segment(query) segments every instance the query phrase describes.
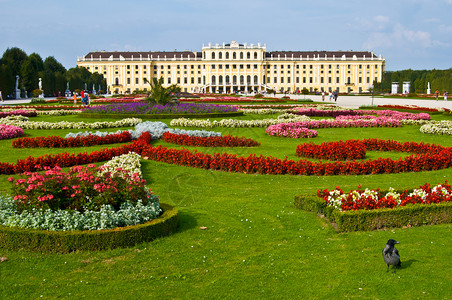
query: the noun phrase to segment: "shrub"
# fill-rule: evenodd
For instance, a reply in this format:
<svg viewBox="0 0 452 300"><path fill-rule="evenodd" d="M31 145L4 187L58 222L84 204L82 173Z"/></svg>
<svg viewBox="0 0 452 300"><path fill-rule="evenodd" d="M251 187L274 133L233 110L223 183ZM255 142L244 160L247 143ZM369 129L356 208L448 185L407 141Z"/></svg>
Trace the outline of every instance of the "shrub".
<svg viewBox="0 0 452 300"><path fill-rule="evenodd" d="M302 156L306 157L323 159L334 160L343 160L364 159L366 154L366 149L365 145L361 141L355 140L349 140L345 141L340 141L324 143L317 145L313 143L306 143L298 145L296 151L297 156Z"/></svg>
<svg viewBox="0 0 452 300"><path fill-rule="evenodd" d="M79 166L72 167L67 173L62 171L60 167L56 166L53 168L46 167L43 174L28 172L24 173L18 180L10 176L9 181L13 184L13 188L14 199L19 212L26 210L31 211L34 209L49 209L53 211L62 210L71 210L82 211L91 210L98 211L105 205L110 205L117 211L123 202L128 201L135 205L139 199L146 205L150 200L152 192L144 186L146 181L140 178L138 173L128 174L130 173L119 168L115 170L117 172L102 172L102 168L89 164L87 167Z"/></svg>

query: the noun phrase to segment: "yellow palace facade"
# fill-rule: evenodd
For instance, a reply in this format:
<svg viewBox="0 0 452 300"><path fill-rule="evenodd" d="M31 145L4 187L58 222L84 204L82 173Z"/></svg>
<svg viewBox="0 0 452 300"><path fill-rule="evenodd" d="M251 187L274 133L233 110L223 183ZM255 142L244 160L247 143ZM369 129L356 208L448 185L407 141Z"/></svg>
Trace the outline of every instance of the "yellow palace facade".
<svg viewBox="0 0 452 300"><path fill-rule="evenodd" d="M93 73L103 74L107 81L108 93L130 93L136 90L149 90L149 83L153 78L162 79L165 87L176 83L185 92L223 93L246 92L260 92L272 90L291 93L298 92L305 88L311 91L323 91L327 92L335 90L341 93L359 93L368 91L374 81L381 82L385 64L385 59L371 52L353 51L280 51L266 52L266 45L240 44L233 41L229 44L203 45L201 52L182 51L166 52L91 52L84 56L77 59L77 67L83 67Z"/></svg>

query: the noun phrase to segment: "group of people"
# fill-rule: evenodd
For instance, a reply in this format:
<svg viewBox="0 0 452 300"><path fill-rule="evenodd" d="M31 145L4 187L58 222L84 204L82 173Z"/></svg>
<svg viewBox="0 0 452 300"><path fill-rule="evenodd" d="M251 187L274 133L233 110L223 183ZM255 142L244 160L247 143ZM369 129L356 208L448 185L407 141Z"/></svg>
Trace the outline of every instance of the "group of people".
<svg viewBox="0 0 452 300"><path fill-rule="evenodd" d="M336 90L332 91L330 91L329 94L329 99L330 101L335 100L333 101L337 102L338 94ZM322 91L322 101L324 101L325 97L325 93L326 92Z"/></svg>
<svg viewBox="0 0 452 300"><path fill-rule="evenodd" d="M435 92L435 97L437 101L440 94L439 90L437 89ZM448 92L446 91L445 90L443 95L444 97L444 101L447 101Z"/></svg>
<svg viewBox="0 0 452 300"><path fill-rule="evenodd" d="M83 90L80 93L81 103L85 105L89 105L90 104L90 100L89 93L87 91ZM78 103L77 102L77 93L74 92L73 98L74 100L74 104Z"/></svg>

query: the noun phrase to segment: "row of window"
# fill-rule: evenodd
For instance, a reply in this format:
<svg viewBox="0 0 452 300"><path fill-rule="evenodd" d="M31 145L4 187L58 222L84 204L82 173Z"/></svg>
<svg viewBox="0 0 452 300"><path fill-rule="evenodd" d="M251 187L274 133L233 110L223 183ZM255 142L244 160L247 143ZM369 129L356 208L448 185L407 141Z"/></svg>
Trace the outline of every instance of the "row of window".
<svg viewBox="0 0 452 300"><path fill-rule="evenodd" d="M233 59L237 59L237 52L232 52L232 56L231 57L229 52L225 52L225 59ZM257 52L253 52L253 56L251 53L252 52L247 52L246 55L246 59L251 59L251 55L254 59L258 59L258 54ZM216 52L211 52L211 59L216 59ZM223 59L223 52L218 52L218 59ZM239 53L239 58L242 59L244 59L244 53L242 52ZM203 52L203 59L206 59L206 52Z"/></svg>
<svg viewBox="0 0 452 300"><path fill-rule="evenodd" d="M281 77L278 83L278 77L273 77L273 83L277 83L284 84L284 83L291 84L291 77ZM232 78L232 84L245 84L245 77L242 75L238 77L235 74ZM223 77L221 74L218 78L218 85L227 84L231 84L231 78L228 74L224 77L225 81L223 81ZM313 83L313 77L309 77L309 81L307 77L302 77L302 83ZM214 74L211 78L211 84L216 85L217 83L217 78ZM263 82L270 84L271 82L271 77L265 77L264 75ZM172 81L170 77L165 80L162 76L163 83L172 84ZM246 83L251 85L251 77L249 74L246 78ZM258 84L258 77L256 74L253 78L254 84ZM183 84L188 84L189 78L185 77L183 80ZM346 84L352 84L350 76L346 79ZM190 81L191 84L195 84L195 78L191 76ZM358 83L362 85L363 77L358 77ZM300 83L300 77L296 77L295 80L296 84ZM326 82L322 76L320 79L320 83L323 84ZM328 77L328 83L331 84L333 80L332 77ZM335 83L338 84L340 83L340 78L336 77ZM181 84L182 82L181 78L177 78L177 84ZM366 83L369 84L370 82L370 77L366 77ZM131 78L127 78L127 84L130 85L131 83ZM198 77L197 83L201 85L201 77ZM119 83L119 78L115 78L115 82L117 86ZM139 84L139 78L135 78L135 84ZM143 77L143 84L147 84L147 79ZM207 77L203 76L203 84L206 84L206 78ZM374 80L376 81L379 79L375 76ZM239 81L236 80L238 79L239 77Z"/></svg>

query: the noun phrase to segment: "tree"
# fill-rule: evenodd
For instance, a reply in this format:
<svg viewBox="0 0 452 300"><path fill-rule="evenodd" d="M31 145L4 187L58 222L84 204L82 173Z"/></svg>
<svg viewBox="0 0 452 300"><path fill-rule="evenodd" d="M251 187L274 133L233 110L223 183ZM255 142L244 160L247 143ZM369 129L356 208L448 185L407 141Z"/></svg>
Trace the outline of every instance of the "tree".
<svg viewBox="0 0 452 300"><path fill-rule="evenodd" d="M307 88L303 88L301 91L301 92L304 96L305 99L305 96L309 94L309 90Z"/></svg>
<svg viewBox="0 0 452 300"><path fill-rule="evenodd" d="M157 103L158 104L164 104L169 102L175 97L174 93L178 93L180 92L180 88L175 85L171 85L171 86L167 88L163 87L163 78L157 79L158 78L153 78L152 82L147 82L151 85L151 89L149 97L147 99L148 101Z"/></svg>
<svg viewBox="0 0 452 300"><path fill-rule="evenodd" d="M16 47L12 47L14 48L8 48L4 53L2 57L2 62L7 65L9 66L14 77L20 74L20 69L22 64L27 58L27 54L22 50Z"/></svg>

